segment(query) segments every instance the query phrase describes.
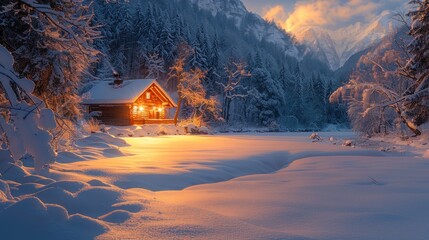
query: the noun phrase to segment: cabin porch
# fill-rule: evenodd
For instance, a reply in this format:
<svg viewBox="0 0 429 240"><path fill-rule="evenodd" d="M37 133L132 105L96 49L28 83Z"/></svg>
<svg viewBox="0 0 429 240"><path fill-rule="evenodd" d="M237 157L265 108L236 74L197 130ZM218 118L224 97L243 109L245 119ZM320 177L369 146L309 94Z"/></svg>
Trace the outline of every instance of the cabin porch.
<svg viewBox="0 0 429 240"><path fill-rule="evenodd" d="M159 124L174 124L174 119L143 119L141 120L133 120L133 125L142 125Z"/></svg>

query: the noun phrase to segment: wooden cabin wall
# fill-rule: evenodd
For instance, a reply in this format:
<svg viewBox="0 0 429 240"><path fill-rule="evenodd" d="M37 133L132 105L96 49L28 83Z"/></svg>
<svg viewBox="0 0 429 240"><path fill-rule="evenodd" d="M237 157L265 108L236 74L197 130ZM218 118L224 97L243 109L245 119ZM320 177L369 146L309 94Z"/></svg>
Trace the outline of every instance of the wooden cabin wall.
<svg viewBox="0 0 429 240"><path fill-rule="evenodd" d="M154 86L153 86L147 90L135 101L134 105L139 106L143 106L145 107L144 112L143 114L132 114L134 121L143 120L141 119L165 119L166 117L166 111L165 107L162 112L158 112L158 107L163 107L163 105L164 101L158 96L159 92L158 93L154 91L153 90ZM150 93L150 99L147 99L147 93ZM157 109L153 110L154 106ZM157 114L159 114L159 118L157 116Z"/></svg>
<svg viewBox="0 0 429 240"><path fill-rule="evenodd" d="M151 105L162 106L163 101L150 89L149 89L143 93L136 101L135 104L140 105ZM146 93L149 92L150 94L150 99L146 99Z"/></svg>
<svg viewBox="0 0 429 240"><path fill-rule="evenodd" d="M126 105L92 105L94 106L89 106L89 112L97 111L101 112L101 116L97 117L97 119L101 121L103 123L108 125L123 126L131 125L132 123L131 119L130 106Z"/></svg>

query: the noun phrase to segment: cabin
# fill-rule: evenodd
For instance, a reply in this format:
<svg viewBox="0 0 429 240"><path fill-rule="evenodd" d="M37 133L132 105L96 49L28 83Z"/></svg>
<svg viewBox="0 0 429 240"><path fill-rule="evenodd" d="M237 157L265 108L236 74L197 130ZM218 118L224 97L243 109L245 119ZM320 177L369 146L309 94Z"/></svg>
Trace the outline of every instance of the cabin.
<svg viewBox="0 0 429 240"><path fill-rule="evenodd" d="M169 95L159 84L155 79L122 80L117 78L115 81L101 81L96 84L86 93L82 104L85 106L89 114L97 116L95 117L105 124L119 126L151 124L173 124L174 120L168 118L169 110L178 106Z"/></svg>

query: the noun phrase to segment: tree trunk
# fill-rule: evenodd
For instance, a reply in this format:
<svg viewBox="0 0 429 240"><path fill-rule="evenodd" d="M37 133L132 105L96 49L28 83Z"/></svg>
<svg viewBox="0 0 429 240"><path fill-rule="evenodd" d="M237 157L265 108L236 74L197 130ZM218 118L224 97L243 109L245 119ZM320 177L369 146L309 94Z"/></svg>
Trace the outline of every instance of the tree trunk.
<svg viewBox="0 0 429 240"><path fill-rule="evenodd" d="M174 124L177 126L178 119L180 110L182 103L182 99L183 98L179 97L178 103L174 118Z"/></svg>
<svg viewBox="0 0 429 240"><path fill-rule="evenodd" d="M415 135L415 136L419 136L421 135L421 131L416 127L418 126L415 126L415 124L406 119L404 116L401 116L402 120L406 125Z"/></svg>
<svg viewBox="0 0 429 240"><path fill-rule="evenodd" d="M228 98L226 112L226 122L229 122L230 113L230 109L231 99Z"/></svg>
<svg viewBox="0 0 429 240"><path fill-rule="evenodd" d="M228 103L228 98L226 97L225 96L222 106L222 116L226 123L227 119Z"/></svg>
<svg viewBox="0 0 429 240"><path fill-rule="evenodd" d="M399 106L396 106L395 109L398 114L400 117L402 121L409 129L410 130L416 135L414 136L419 136L421 135L421 131L418 128L414 123L407 119L407 117L403 112Z"/></svg>

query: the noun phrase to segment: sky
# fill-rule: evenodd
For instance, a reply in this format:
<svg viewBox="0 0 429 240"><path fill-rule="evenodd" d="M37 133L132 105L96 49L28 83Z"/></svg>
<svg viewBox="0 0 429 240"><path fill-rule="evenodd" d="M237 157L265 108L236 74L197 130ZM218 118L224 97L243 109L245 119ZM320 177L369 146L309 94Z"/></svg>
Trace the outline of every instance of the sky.
<svg viewBox="0 0 429 240"><path fill-rule="evenodd" d="M365 23L369 22L385 10L397 11L405 7L408 0L242 0L243 2L250 11L257 13L266 19L274 21L287 31L292 31L297 28L305 26L317 26L334 30L351 24L358 21Z"/></svg>

